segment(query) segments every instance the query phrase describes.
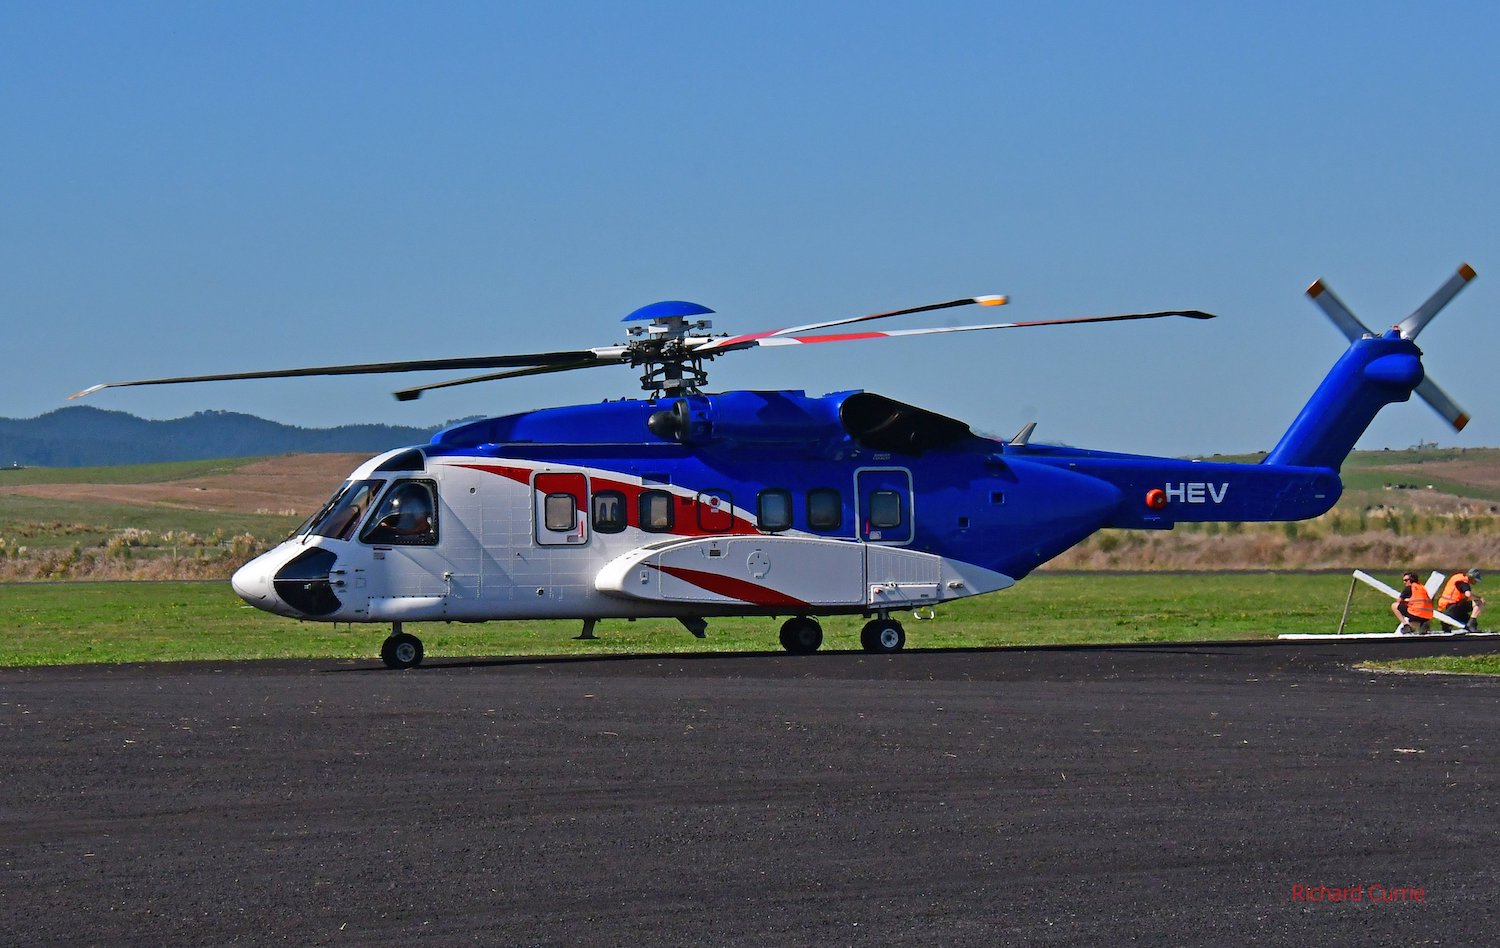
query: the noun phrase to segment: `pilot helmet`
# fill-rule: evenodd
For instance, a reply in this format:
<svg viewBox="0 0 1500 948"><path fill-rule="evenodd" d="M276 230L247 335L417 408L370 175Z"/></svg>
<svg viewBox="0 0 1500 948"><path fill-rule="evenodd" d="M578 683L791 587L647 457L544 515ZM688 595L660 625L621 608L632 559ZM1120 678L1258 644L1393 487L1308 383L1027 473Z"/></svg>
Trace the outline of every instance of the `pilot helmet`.
<svg viewBox="0 0 1500 948"><path fill-rule="evenodd" d="M425 526L425 522L430 519L431 507L427 492L421 487L411 485L395 493L390 500L390 513L397 515L397 523L401 529L413 529Z"/></svg>

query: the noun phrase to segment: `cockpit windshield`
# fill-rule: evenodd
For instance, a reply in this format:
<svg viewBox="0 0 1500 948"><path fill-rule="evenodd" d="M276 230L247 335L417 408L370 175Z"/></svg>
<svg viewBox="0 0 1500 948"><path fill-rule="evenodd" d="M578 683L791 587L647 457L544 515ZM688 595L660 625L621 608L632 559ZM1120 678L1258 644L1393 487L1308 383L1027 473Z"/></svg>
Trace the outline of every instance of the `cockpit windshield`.
<svg viewBox="0 0 1500 948"><path fill-rule="evenodd" d="M351 537L355 527L369 509L372 501L383 485L384 480L370 480L347 481L337 490L320 512L310 519L301 534L342 540Z"/></svg>

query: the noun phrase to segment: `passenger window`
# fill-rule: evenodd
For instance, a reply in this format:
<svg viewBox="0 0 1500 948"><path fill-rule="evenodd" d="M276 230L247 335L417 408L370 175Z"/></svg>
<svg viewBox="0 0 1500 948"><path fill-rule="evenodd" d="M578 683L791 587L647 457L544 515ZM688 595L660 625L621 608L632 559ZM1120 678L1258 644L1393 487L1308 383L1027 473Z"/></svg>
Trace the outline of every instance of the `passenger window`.
<svg viewBox="0 0 1500 948"><path fill-rule="evenodd" d="M790 492L784 489L768 489L760 492L758 496L758 508L757 512L759 529L764 532L778 532L790 529L792 525L792 500Z"/></svg>
<svg viewBox="0 0 1500 948"><path fill-rule="evenodd" d="M428 482L408 480L398 482L388 491L361 537L362 542L376 544L413 545L435 545L438 539L436 498L433 486Z"/></svg>
<svg viewBox="0 0 1500 948"><path fill-rule="evenodd" d="M578 500L570 493L551 493L546 496L544 506L544 521L546 529L552 531L570 531L577 525Z"/></svg>
<svg viewBox="0 0 1500 948"><path fill-rule="evenodd" d="M832 531L840 528L842 519L842 501L838 490L830 488L818 488L810 491L807 496L807 516L809 529L821 531Z"/></svg>
<svg viewBox="0 0 1500 948"><path fill-rule="evenodd" d="M869 524L872 529L885 529L898 526L902 523L901 494L890 490L876 490L870 496Z"/></svg>
<svg viewBox="0 0 1500 948"><path fill-rule="evenodd" d="M592 513L594 529L601 533L618 533L624 530L626 523L625 495L617 491L600 491L593 496Z"/></svg>
<svg viewBox="0 0 1500 948"><path fill-rule="evenodd" d="M673 526L673 496L670 492L659 490L647 490L640 495L638 504L639 522L641 529L648 532L669 532Z"/></svg>

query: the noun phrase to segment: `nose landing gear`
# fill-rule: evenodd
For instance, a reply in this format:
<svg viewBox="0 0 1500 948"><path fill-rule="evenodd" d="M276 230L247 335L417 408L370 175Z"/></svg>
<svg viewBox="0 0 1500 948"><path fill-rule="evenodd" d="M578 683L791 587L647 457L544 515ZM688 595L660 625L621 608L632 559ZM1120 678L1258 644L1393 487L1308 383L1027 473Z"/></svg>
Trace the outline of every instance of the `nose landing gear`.
<svg viewBox="0 0 1500 948"><path fill-rule="evenodd" d="M402 623L393 623L392 634L382 643L381 657L386 666L391 669L408 669L420 665L424 654L422 643L418 637L402 631Z"/></svg>

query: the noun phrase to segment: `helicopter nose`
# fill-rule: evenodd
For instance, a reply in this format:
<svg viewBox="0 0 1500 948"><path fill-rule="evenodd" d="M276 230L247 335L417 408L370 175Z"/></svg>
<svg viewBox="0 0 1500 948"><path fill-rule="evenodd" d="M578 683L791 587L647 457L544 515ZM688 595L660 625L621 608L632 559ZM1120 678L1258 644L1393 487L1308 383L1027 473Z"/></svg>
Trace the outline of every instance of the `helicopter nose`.
<svg viewBox="0 0 1500 948"><path fill-rule="evenodd" d="M238 596L252 606L262 606L271 594L271 578L274 566L267 562L267 555L261 555L247 563L235 572L231 579L231 587Z"/></svg>

